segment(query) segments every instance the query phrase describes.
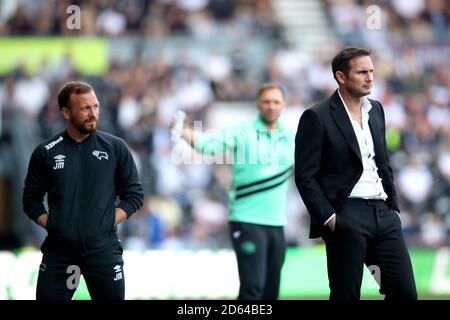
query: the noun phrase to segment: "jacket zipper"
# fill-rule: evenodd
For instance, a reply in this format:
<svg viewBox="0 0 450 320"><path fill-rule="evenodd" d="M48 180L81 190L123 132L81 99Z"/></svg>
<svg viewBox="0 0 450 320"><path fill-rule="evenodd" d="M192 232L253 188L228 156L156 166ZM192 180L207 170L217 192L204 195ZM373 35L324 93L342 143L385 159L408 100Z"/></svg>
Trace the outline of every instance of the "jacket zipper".
<svg viewBox="0 0 450 320"><path fill-rule="evenodd" d="M78 237L79 235L81 245L82 253L86 253L86 248L84 236L82 226L82 213L80 209L82 202L83 204L83 199L81 199L81 187L82 183L81 179L82 175L82 148L81 143L77 143L78 151L78 158L79 162L77 175L76 178L79 181L77 185L78 206L78 210L77 214L79 215L78 218Z"/></svg>

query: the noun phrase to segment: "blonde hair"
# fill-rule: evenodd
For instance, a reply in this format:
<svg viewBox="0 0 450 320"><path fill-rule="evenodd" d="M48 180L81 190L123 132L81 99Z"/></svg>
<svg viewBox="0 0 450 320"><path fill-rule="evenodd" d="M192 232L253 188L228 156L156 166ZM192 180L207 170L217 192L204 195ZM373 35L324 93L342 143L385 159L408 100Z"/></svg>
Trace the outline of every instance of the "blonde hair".
<svg viewBox="0 0 450 320"><path fill-rule="evenodd" d="M257 92L257 97L258 101L259 99L263 92L265 92L266 90L275 89L279 89L282 94L283 98L285 98L285 93L282 87L278 84L274 82L266 82L260 86Z"/></svg>

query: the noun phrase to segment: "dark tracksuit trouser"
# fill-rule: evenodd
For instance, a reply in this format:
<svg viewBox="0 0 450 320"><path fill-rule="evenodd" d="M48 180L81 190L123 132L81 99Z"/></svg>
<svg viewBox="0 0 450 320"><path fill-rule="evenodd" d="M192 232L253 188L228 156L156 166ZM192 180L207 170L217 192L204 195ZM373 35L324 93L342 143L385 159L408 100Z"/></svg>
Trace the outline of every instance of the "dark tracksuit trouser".
<svg viewBox="0 0 450 320"><path fill-rule="evenodd" d="M125 296L125 282L122 257L123 249L121 244L118 243L113 246L98 253L85 256L77 254L69 254L61 251L52 249L47 246L42 248L43 256L39 271L36 294L36 300L71 300L79 283L81 273L85 280L90 295L92 300L124 300Z"/></svg>
<svg viewBox="0 0 450 320"><path fill-rule="evenodd" d="M277 227L246 223L234 222L230 222L230 229L232 241L237 260L240 284L238 300L274 300L278 298L279 293L281 270L284 262L286 249L286 242L283 227Z"/></svg>

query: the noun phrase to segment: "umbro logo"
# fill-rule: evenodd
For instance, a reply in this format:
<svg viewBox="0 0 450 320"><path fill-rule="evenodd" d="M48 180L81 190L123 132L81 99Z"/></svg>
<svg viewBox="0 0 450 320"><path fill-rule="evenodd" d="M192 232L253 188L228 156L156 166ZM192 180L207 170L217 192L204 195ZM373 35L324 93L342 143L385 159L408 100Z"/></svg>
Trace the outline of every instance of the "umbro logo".
<svg viewBox="0 0 450 320"><path fill-rule="evenodd" d="M65 156L63 155L58 155L54 157L55 161L55 166L52 168L55 170L59 169L63 169L64 167L64 162Z"/></svg>
<svg viewBox="0 0 450 320"><path fill-rule="evenodd" d="M109 158L107 153L103 151L94 150L92 153L96 158L100 160L104 159L108 160Z"/></svg>

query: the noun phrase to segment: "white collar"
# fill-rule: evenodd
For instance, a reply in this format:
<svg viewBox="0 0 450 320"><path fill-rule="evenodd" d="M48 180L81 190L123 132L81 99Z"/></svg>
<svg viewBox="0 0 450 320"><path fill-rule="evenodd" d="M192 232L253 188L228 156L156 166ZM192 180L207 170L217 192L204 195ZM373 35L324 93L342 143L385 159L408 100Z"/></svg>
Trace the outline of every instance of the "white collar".
<svg viewBox="0 0 450 320"><path fill-rule="evenodd" d="M367 97L364 96L362 99L362 108L365 113L368 114L372 107L371 103L370 102ZM348 108L346 105L346 104L339 91L337 88L338 94L343 104L348 115L351 121L351 119L352 119Z"/></svg>

